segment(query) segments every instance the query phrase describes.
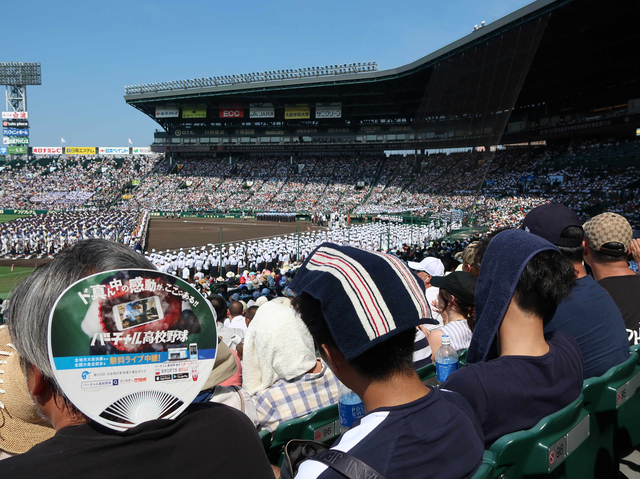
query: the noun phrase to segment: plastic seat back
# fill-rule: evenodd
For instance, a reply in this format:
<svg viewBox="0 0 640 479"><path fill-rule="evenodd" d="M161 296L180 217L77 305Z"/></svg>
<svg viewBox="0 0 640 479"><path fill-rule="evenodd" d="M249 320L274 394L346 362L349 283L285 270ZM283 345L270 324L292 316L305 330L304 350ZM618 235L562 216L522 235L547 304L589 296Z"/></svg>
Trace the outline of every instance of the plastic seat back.
<svg viewBox="0 0 640 479"><path fill-rule="evenodd" d="M426 385L436 385L436 369L434 363L431 363L415 371L416 372L421 381Z"/></svg>
<svg viewBox="0 0 640 479"><path fill-rule="evenodd" d="M496 474L508 478L517 478L534 475L549 475L549 477L564 477L565 471L563 464L567 458L579 451L582 444L589 435L589 414L582 406L584 396L580 395L578 399L559 411L542 419L531 429L515 432L501 437L489 449L496 454ZM571 477L583 477L578 474Z"/></svg>
<svg viewBox="0 0 640 479"><path fill-rule="evenodd" d="M581 461L581 467L585 468L585 478L614 477L618 475L619 464L618 449L616 442L616 432L618 428L618 409L624 405L631 396L629 381L633 378L637 365L638 355L633 351L627 360L620 364L611 368L601 376L587 379L584 383L582 391L584 398L584 407L590 414L590 428L591 434L585 447L588 453Z"/></svg>
<svg viewBox="0 0 640 479"><path fill-rule="evenodd" d="M279 425L273 434L273 438L268 453L269 458L272 464L278 464L281 460L281 458L284 447L289 440L296 439L303 439L314 440L325 443L332 444L340 433L340 425L339 420L338 403L325 408L319 409L304 417L287 421Z"/></svg>
<svg viewBox="0 0 640 479"><path fill-rule="evenodd" d="M629 380L624 386L620 388L621 402L618 406L617 425L618 428L616 437L618 449L624 450L640 446L640 344L630 347L631 352L638 354L638 359L633 374Z"/></svg>
<svg viewBox="0 0 640 479"><path fill-rule="evenodd" d="M466 363L467 352L468 350L467 349L463 349L463 350L458 351L458 354L459 366L464 366Z"/></svg>
<svg viewBox="0 0 640 479"><path fill-rule="evenodd" d="M623 403L626 392L625 386L634 374L638 360L638 354L635 352L631 352L628 359L622 363L609 369L606 373L601 376L590 378L584 381L582 392L584 398L584 406L589 412L594 413L614 411Z"/></svg>
<svg viewBox="0 0 640 479"><path fill-rule="evenodd" d="M272 433L266 430L262 430L260 431L259 432L259 436L266 452L268 452L269 448L270 448L272 439Z"/></svg>
<svg viewBox="0 0 640 479"><path fill-rule="evenodd" d="M488 450L484 452L482 462L480 466L471 478L472 479L489 479L494 477L496 466L496 462L497 456L493 451Z"/></svg>

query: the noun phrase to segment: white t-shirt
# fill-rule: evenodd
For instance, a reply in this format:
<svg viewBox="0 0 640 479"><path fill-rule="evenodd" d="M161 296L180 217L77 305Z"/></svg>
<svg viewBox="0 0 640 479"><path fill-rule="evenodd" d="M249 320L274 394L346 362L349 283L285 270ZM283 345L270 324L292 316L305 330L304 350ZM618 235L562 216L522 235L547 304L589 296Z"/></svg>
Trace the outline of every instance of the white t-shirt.
<svg viewBox="0 0 640 479"><path fill-rule="evenodd" d="M235 317L230 320L227 318L224 322L224 326L226 327L240 329L246 332L247 328L246 324L245 317L241 315Z"/></svg>

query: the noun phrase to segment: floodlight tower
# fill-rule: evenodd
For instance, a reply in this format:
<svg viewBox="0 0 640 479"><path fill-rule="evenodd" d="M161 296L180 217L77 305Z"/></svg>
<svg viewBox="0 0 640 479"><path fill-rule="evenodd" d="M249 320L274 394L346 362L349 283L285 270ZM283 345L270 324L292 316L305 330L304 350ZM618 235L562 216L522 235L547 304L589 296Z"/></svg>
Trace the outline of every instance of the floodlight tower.
<svg viewBox="0 0 640 479"><path fill-rule="evenodd" d="M6 89L5 93L6 107L6 112L27 112L27 85L41 85L41 63L11 62L0 62L0 85L5 85Z"/></svg>

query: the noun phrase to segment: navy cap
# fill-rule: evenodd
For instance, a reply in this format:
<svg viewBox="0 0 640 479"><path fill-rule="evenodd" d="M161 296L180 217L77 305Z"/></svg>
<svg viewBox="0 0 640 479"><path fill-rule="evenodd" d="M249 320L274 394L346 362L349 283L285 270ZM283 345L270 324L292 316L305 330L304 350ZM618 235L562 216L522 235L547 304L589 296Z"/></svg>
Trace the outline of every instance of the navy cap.
<svg viewBox="0 0 640 479"><path fill-rule="evenodd" d="M322 314L338 347L347 360L355 358L377 344L401 332L422 324L438 324L432 317L430 308L426 299L424 282L412 272L395 256L329 243L324 243L315 249L298 271L290 286L291 290L297 294L307 293L320 302Z"/></svg>
<svg viewBox="0 0 640 479"><path fill-rule="evenodd" d="M582 229L582 223L575 211L561 204L544 204L533 209L526 215L520 229L527 231L543 238L555 245L567 247L576 247L582 245L582 238L578 239L561 238L560 236L563 230L570 226L576 226Z"/></svg>

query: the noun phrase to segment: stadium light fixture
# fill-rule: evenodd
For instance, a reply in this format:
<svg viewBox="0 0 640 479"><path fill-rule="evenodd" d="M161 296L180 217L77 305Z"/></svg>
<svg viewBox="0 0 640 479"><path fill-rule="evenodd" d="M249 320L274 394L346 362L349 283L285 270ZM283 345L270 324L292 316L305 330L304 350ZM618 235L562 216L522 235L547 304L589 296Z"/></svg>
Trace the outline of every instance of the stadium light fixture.
<svg viewBox="0 0 640 479"><path fill-rule="evenodd" d="M206 86L216 87L222 85L229 84L250 83L256 81L274 81L295 78L329 76L378 71L377 62L350 63L277 70L266 70L262 72L258 72L210 77L135 85L124 86L126 95L152 92L169 91L182 89L199 88Z"/></svg>

